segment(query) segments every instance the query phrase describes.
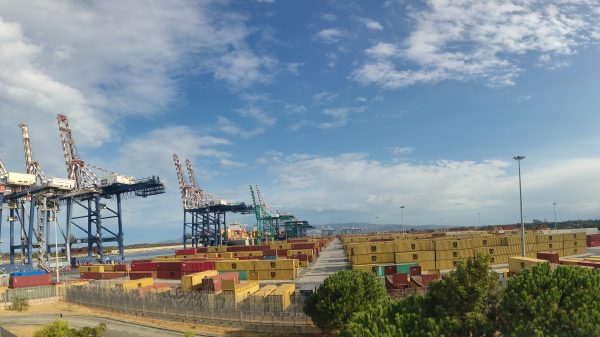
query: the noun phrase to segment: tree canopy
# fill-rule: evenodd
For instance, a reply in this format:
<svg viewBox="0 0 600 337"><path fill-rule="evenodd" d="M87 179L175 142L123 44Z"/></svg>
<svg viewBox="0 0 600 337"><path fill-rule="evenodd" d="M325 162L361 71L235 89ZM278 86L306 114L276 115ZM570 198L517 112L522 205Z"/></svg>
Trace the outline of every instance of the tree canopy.
<svg viewBox="0 0 600 337"><path fill-rule="evenodd" d="M353 313L365 310L370 307L374 307L386 303L388 298L385 288L378 278L372 274L363 271L355 270L343 270L331 275L324 280L324 282L308 300L304 308L305 313L309 316L318 327L324 331L332 331L341 329L350 319Z"/></svg>
<svg viewBox="0 0 600 337"><path fill-rule="evenodd" d="M34 337L102 337L106 329L106 323L101 323L95 327L85 327L81 329L71 328L67 322L62 320L56 320L43 328L39 330L34 333Z"/></svg>
<svg viewBox="0 0 600 337"><path fill-rule="evenodd" d="M516 336L600 336L600 273L594 270L577 267L565 266L559 266L553 271L548 262L525 270L509 280L500 304L499 313L500 329L505 337Z"/></svg>

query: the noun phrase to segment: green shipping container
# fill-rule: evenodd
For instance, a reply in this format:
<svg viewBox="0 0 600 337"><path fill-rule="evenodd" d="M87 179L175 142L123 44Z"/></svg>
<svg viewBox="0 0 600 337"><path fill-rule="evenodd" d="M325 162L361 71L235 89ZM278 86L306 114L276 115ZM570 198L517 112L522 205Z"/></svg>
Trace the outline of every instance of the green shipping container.
<svg viewBox="0 0 600 337"><path fill-rule="evenodd" d="M418 266L418 263L416 262L412 262L414 263L397 264L396 267L396 272L399 273L409 273L410 266L411 267Z"/></svg>
<svg viewBox="0 0 600 337"><path fill-rule="evenodd" d="M248 271L230 270L223 270L225 271L220 271L219 274L221 274L229 272L237 272L239 275L239 280L242 281L247 281L248 279L249 272Z"/></svg>

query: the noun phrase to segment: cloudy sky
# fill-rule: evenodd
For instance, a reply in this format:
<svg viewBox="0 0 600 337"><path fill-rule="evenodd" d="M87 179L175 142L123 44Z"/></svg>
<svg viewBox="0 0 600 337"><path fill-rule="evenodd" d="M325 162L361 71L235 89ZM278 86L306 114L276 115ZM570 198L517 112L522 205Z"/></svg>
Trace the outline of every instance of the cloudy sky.
<svg viewBox="0 0 600 337"><path fill-rule="evenodd" d="M528 157L522 162L524 213L527 219L554 219L552 203L556 201L558 220L596 218L600 210L600 136L597 129L600 124L600 4L591 0L538 1L534 0L330 1L290 1L268 0L242 1L0 1L0 156L12 172L25 170L19 123L30 125L34 156L51 176L66 176L56 123L57 112L69 116L81 157L91 164L135 177L158 175L167 184L168 194L143 200L125 200L126 243L177 238L181 232L181 202L171 156L173 152L192 160L201 186L216 196L250 203L248 184L259 184L268 204L316 224L343 222L400 223L400 206L405 206L405 223L413 224L476 225L479 212L482 223L513 223L519 220L516 154ZM252 216L229 218L252 224Z"/></svg>

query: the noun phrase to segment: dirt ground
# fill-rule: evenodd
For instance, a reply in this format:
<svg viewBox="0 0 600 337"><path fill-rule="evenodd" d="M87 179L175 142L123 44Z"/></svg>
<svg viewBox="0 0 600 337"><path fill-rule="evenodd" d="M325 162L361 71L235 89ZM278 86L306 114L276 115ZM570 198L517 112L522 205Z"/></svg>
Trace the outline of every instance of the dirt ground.
<svg viewBox="0 0 600 337"><path fill-rule="evenodd" d="M15 315L24 316L34 314L57 314L62 313L67 316L70 314L75 315L84 315L114 319L150 326L164 328L182 332L190 330L196 333L227 337L256 337L263 336L266 334L246 331L240 329L220 327L221 326L198 325L148 318L126 315L121 313L117 314L69 303L61 302L32 305L27 311L20 313L7 310L0 310L0 316ZM39 326L6 326L7 329L20 337L32 337L34 332L41 327ZM269 337L311 337L322 336L311 334L304 335L296 334L287 334L269 333Z"/></svg>

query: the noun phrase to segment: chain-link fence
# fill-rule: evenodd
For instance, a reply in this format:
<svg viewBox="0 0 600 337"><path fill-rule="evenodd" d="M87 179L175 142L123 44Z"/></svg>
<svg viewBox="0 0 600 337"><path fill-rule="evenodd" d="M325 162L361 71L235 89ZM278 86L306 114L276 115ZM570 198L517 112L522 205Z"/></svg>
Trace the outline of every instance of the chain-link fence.
<svg viewBox="0 0 600 337"><path fill-rule="evenodd" d="M64 299L69 302L111 311L152 318L163 319L193 323L204 323L216 325L241 327L252 331L318 332L309 318L303 312L305 296L292 296L289 303L281 301L255 300L251 297L238 301L232 296L225 294L214 294L198 292L182 292L174 290L161 293L149 293L141 296L135 291L125 291L120 289L89 286L66 287Z"/></svg>

